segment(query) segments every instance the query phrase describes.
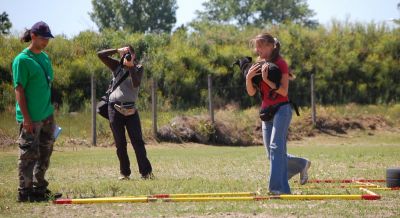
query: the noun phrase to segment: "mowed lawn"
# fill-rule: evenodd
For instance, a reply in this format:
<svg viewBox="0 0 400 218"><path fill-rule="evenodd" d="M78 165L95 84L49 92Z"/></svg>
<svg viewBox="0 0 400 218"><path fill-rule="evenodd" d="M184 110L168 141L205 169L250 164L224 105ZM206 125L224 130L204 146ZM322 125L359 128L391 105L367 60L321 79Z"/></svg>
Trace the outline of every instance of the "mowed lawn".
<svg viewBox="0 0 400 218"><path fill-rule="evenodd" d="M239 147L211 146L195 144L148 144L148 155L153 165L155 180L141 180L137 169L135 156L131 147L129 149L133 173L130 181L118 181L118 161L115 153L115 149L111 147L103 148L76 146L71 145L55 146L50 169L47 174L51 190L64 193L64 197L78 198L157 194L162 193L246 192L258 191L263 195L267 194L269 165L263 146ZM143 217L199 217L268 217L273 216L288 217L393 217L400 216L400 191L376 191L383 196L381 200L373 201L351 200L282 200L248 201L198 202L174 203L170 202L136 203L116 203L73 205L57 205L50 203L17 203L17 149L8 149L0 151L0 217L111 217L115 216L128 217L134 216ZM371 135L366 132L360 132L339 136L321 136L288 143L289 153L305 157L311 160L310 179L384 179L387 167L400 167L400 134L396 132L375 132ZM335 184L309 184L301 186L293 181L299 180L297 176L290 181L293 194L361 194L362 192L354 188L334 188Z"/></svg>

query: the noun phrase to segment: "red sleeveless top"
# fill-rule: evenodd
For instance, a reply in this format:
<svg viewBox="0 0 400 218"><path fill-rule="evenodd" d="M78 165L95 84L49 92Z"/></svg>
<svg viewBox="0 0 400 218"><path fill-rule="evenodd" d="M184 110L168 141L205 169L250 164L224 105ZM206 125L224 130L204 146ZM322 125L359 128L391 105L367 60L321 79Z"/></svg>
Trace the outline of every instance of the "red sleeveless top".
<svg viewBox="0 0 400 218"><path fill-rule="evenodd" d="M285 97L277 93L276 92L276 97L275 99L271 99L269 96L269 93L271 89L264 81L261 81L260 83L260 87L259 87L262 94L262 102L261 107L263 108L280 103L289 101L289 100L288 96L285 96ZM288 66L285 60L280 56L279 56L277 60L273 63L276 64L278 66L282 74L282 75L290 73L289 72Z"/></svg>

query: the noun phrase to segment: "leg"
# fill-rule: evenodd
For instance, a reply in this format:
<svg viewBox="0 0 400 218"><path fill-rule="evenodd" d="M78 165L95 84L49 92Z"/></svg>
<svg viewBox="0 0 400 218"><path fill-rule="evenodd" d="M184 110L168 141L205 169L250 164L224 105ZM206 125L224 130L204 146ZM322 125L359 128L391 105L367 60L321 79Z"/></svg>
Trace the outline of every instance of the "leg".
<svg viewBox="0 0 400 218"><path fill-rule="evenodd" d="M288 162L288 179L290 179L295 175L301 172L304 168L306 166L307 160L303 158L297 157L293 155L289 154L287 154ZM269 146L270 146L271 135L273 124L272 122L262 122L262 128L263 142L266 149L266 154L267 152L268 159L270 159L270 150Z"/></svg>
<svg viewBox="0 0 400 218"><path fill-rule="evenodd" d="M295 175L299 173L305 168L308 161L309 160L307 160L303 158L294 156L295 155L287 154L288 162L288 179L290 179Z"/></svg>
<svg viewBox="0 0 400 218"><path fill-rule="evenodd" d="M53 134L54 134L55 125L54 118L52 117L44 122L40 132L39 139L39 156L38 160L35 165L33 173L34 175L33 179L34 183L34 188L36 193L45 194L47 190L48 182L45 178L45 174L48 168L49 168L50 158L52 154L53 149L53 145L55 141Z"/></svg>
<svg viewBox="0 0 400 218"><path fill-rule="evenodd" d="M271 136L270 147L270 151L271 165L269 191L275 193L284 193L289 194L291 191L288 182L288 167L287 156L286 141L288 129L291 119L291 110L290 105L283 105L277 112L273 120L273 126Z"/></svg>
<svg viewBox="0 0 400 218"><path fill-rule="evenodd" d="M109 116L110 126L112 131L116 146L117 150L116 152L120 163L120 174L125 175L123 176L128 176L131 174L129 156L128 158L127 149L127 143L125 133L125 118L120 113L115 110L111 104L110 104L108 109L109 111Z"/></svg>
<svg viewBox="0 0 400 218"><path fill-rule="evenodd" d="M270 147L271 134L273 125L272 121L270 122L264 122L263 120L262 125L262 129L263 143L266 149L267 156L270 161L270 150L269 145Z"/></svg>
<svg viewBox="0 0 400 218"><path fill-rule="evenodd" d="M142 132L139 114L137 111L135 114L128 117L127 130L132 144L135 152L138 165L140 174L144 177L148 176L152 171L152 167L149 160L148 160L144 142L142 136Z"/></svg>
<svg viewBox="0 0 400 218"><path fill-rule="evenodd" d="M18 168L19 184L18 190L19 192L18 201L27 201L31 194L33 190L33 171L35 164L38 159L39 155L39 151L38 147L39 139L40 125L34 123L34 132L30 133L26 132L22 127L22 123L20 126L20 132L18 140L19 148Z"/></svg>

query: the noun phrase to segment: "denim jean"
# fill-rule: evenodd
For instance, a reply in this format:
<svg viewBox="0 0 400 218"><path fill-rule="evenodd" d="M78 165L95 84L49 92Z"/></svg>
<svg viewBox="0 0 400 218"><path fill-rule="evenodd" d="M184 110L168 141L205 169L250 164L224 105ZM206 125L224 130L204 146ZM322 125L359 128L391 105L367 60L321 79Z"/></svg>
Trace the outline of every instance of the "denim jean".
<svg viewBox="0 0 400 218"><path fill-rule="evenodd" d="M270 167L269 190L271 192L286 194L290 194L291 193L288 181L289 177L293 176L295 172L295 174L300 170L304 168L306 162L304 162L304 166L302 167L297 162L303 162L296 159L292 160L298 160L294 162L290 161L291 163L291 173L288 172L288 159L290 160L293 156L287 154L287 149L286 145L288 129L291 121L292 115L291 107L290 103L285 105L281 106L274 116L273 120L266 122L262 122L263 139L267 152L268 156L270 160Z"/></svg>

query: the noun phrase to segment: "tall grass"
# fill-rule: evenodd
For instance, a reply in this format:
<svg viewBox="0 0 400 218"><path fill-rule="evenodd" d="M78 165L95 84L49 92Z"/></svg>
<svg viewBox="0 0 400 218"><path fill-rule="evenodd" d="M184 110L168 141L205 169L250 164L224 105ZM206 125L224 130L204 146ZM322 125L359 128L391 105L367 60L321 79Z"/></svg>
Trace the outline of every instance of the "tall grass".
<svg viewBox="0 0 400 218"><path fill-rule="evenodd" d="M345 117L349 118L369 115L380 116L386 120L391 125L395 127L400 127L400 104L386 105L367 105L347 104L349 105L325 106L317 106L317 116L332 117ZM62 107L55 113L56 120L59 126L63 128L59 141L66 145L72 139L80 139L81 143L89 145L91 138L91 107L87 101L84 108L79 112L68 113L68 108ZM231 130L232 134L242 134L235 137L251 137L255 130L255 126L259 125L258 111L258 107L254 107L242 110L233 105L229 105L224 108L215 111L215 119L223 124ZM206 108L196 108L184 111L174 110L167 111L161 110L157 112L157 124L159 128L170 123L174 117L185 115L190 116L199 115L208 116L208 112ZM14 116L15 111L0 113L0 130L5 134L12 138L17 138L18 128ZM108 145L112 143L112 135L107 120L97 115L96 123L98 142L101 145ZM152 117L151 110L145 109L139 111L144 137L148 141L153 141ZM310 108L304 107L300 109L300 116L293 115L293 122L300 122L309 118L311 113Z"/></svg>

